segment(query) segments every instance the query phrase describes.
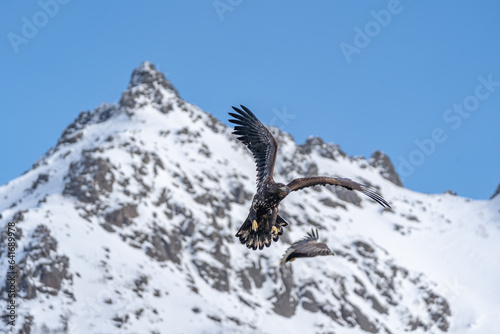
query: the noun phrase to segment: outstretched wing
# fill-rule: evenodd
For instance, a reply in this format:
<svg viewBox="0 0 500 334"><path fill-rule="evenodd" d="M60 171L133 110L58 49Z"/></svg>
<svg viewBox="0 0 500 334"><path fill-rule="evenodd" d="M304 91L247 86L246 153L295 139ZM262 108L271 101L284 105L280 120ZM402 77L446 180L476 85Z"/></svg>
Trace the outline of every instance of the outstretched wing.
<svg viewBox="0 0 500 334"><path fill-rule="evenodd" d="M312 229L310 233L308 233L306 237L294 243L288 248L280 261L281 266L282 265L289 261L292 261L297 258L304 257L313 257L321 255L333 255L333 254L327 245L323 242L318 242L318 232Z"/></svg>
<svg viewBox="0 0 500 334"><path fill-rule="evenodd" d="M231 107L237 112L228 114L235 119L229 119L229 122L236 124L233 133L238 136L237 138L247 146L253 154L257 167L257 187L260 188L263 183L270 180L273 181L272 175L275 162L277 149L278 145L275 139L269 131L257 118L250 110L243 106L241 106L242 109Z"/></svg>
<svg viewBox="0 0 500 334"><path fill-rule="evenodd" d="M332 185L341 186L349 190L356 190L361 192L368 196L381 205L386 208L390 208L390 206L385 199L372 188L368 186L361 184L346 178L317 177L308 177L304 178L299 178L292 181L287 185L291 191L295 191L308 187L318 185Z"/></svg>
<svg viewBox="0 0 500 334"><path fill-rule="evenodd" d="M316 242L318 239L318 230L311 229L311 232L308 232L306 236L298 241L294 242L291 246L292 247L296 247L296 248L302 245L305 245L312 242Z"/></svg>

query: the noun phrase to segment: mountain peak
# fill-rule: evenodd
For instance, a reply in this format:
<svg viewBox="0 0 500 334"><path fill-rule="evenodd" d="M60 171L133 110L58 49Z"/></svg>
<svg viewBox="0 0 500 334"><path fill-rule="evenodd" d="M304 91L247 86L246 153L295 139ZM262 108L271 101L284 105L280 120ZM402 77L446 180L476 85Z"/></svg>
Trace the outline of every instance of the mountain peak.
<svg viewBox="0 0 500 334"><path fill-rule="evenodd" d="M155 84L162 87L175 92L177 96L178 95L177 91L171 83L165 78L164 74L157 70L155 66L149 61L145 61L139 66L133 70L129 84L127 88L129 90L135 87L143 85L154 88Z"/></svg>
<svg viewBox="0 0 500 334"><path fill-rule="evenodd" d="M380 167L380 174L386 179L398 186L403 186L402 182L393 165L390 159L386 154L378 150L374 152L369 160L370 165L374 167Z"/></svg>
<svg viewBox="0 0 500 334"><path fill-rule="evenodd" d="M152 103L158 107L162 113L167 113L172 107L172 102L175 101L178 105L183 103L175 87L165 78L164 74L157 70L155 66L150 61L145 61L140 66L133 70L130 81L127 88L123 93L118 106L123 107L129 115L135 110L148 103Z"/></svg>

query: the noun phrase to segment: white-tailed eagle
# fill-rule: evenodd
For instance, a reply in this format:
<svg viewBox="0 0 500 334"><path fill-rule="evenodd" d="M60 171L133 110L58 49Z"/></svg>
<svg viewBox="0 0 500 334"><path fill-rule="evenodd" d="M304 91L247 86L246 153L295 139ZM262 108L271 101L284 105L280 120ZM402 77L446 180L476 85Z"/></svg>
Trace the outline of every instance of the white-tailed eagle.
<svg viewBox="0 0 500 334"><path fill-rule="evenodd" d="M248 216L236 235L241 243L254 250L270 246L271 240L276 241L283 232L282 227L289 224L278 214L278 205L290 192L317 185L331 185L340 186L350 190L360 191L374 200L384 207L390 207L383 197L370 187L345 178L336 178L321 176L298 178L287 184L277 183L273 180L273 173L278 145L275 139L269 131L250 110L241 105L241 109L233 107L235 113L229 113L233 118L228 121L236 125L233 132L241 142L245 144L252 153L257 164L257 191L253 199Z"/></svg>
<svg viewBox="0 0 500 334"><path fill-rule="evenodd" d="M296 258L307 257L323 256L328 255L335 255L324 242L318 242L318 232L316 228L316 232L313 228L311 232L307 233L307 236L300 240L294 243L287 249L280 262L280 265L284 265L286 262L290 262L295 260Z"/></svg>

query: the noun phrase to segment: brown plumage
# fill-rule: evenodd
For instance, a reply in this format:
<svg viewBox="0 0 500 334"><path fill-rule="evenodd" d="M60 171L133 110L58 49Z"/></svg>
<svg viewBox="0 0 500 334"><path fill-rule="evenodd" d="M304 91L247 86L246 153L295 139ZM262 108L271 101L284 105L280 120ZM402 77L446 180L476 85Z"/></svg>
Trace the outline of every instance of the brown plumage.
<svg viewBox="0 0 500 334"><path fill-rule="evenodd" d="M294 243L287 249L280 262L280 265L284 265L286 262L290 262L295 260L296 258L307 257L323 256L328 255L335 255L324 242L318 242L318 230L312 229L310 233L307 233L307 236L300 240Z"/></svg>
<svg viewBox="0 0 500 334"><path fill-rule="evenodd" d="M316 185L330 185L341 186L347 189L360 191L374 200L384 207L390 207L383 197L370 187L345 178L336 178L319 176L295 179L286 185L282 183L276 183L273 178L273 170L275 163L278 145L275 139L269 131L250 110L241 105L241 109L232 107L236 113L229 113L233 118L230 122L236 124L233 132L241 142L247 146L253 154L257 167L257 191L253 199L249 214L236 235L248 248L256 249L270 246L271 240L278 241L279 237L283 232L282 227L289 224L278 214L278 205L290 192Z"/></svg>

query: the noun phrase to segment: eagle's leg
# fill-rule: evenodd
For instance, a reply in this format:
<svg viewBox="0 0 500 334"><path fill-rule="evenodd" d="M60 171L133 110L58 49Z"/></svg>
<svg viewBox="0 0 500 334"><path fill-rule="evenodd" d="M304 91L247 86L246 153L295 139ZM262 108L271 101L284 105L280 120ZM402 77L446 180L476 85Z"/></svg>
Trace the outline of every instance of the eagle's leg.
<svg viewBox="0 0 500 334"><path fill-rule="evenodd" d="M278 215L275 223L272 228L272 233L273 241L278 241L279 237L279 236L283 234L283 226L287 226L288 224L283 218Z"/></svg>
<svg viewBox="0 0 500 334"><path fill-rule="evenodd" d="M254 232L257 231L258 227L258 224L256 220L254 219L252 223L252 229Z"/></svg>
<svg viewBox="0 0 500 334"><path fill-rule="evenodd" d="M257 248L262 249L265 247L269 247L272 241L277 241L282 232L281 226L284 226L282 222L277 223L276 218L276 211L272 211L271 214L263 214L258 217L252 209L247 218L240 228L236 236L239 237L240 242L250 248L256 250Z"/></svg>
<svg viewBox="0 0 500 334"><path fill-rule="evenodd" d="M278 230L275 225L273 225L271 231L272 234L274 235L278 235Z"/></svg>

